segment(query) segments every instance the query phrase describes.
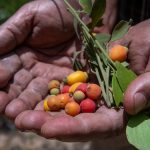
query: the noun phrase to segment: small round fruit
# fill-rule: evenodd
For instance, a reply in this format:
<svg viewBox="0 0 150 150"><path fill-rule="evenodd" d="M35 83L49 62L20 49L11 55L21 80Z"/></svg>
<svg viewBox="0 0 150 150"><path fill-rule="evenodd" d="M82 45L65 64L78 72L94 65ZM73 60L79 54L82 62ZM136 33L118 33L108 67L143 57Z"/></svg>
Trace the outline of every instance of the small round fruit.
<svg viewBox="0 0 150 150"><path fill-rule="evenodd" d="M81 91L84 93L86 93L87 87L88 84L86 83L81 83L76 89L76 91L80 90Z"/></svg>
<svg viewBox="0 0 150 150"><path fill-rule="evenodd" d="M90 113L95 112L96 108L96 105L94 101L88 98L84 100L80 103L81 112L86 113Z"/></svg>
<svg viewBox="0 0 150 150"><path fill-rule="evenodd" d="M69 93L69 90L70 86L68 85L64 85L61 90L61 93Z"/></svg>
<svg viewBox="0 0 150 150"><path fill-rule="evenodd" d="M54 88L50 90L50 94L53 95L57 95L61 92L60 91L58 88Z"/></svg>
<svg viewBox="0 0 150 150"><path fill-rule="evenodd" d="M61 94L57 95L57 99L58 99L60 104L60 108L65 108L66 104L70 101L70 97L68 93L64 93L66 94Z"/></svg>
<svg viewBox="0 0 150 150"><path fill-rule="evenodd" d="M65 107L65 111L68 115L75 116L79 114L80 112L80 105L77 103L73 101L68 103L67 103Z"/></svg>
<svg viewBox="0 0 150 150"><path fill-rule="evenodd" d="M74 92L79 85L83 83L79 82L76 82L78 83L74 83L74 84L70 86L69 91L69 93L74 93Z"/></svg>
<svg viewBox="0 0 150 150"><path fill-rule="evenodd" d="M43 103L44 107L45 112L46 111L50 111L50 109L47 102L48 101L47 97L44 101L44 105Z"/></svg>
<svg viewBox="0 0 150 150"><path fill-rule="evenodd" d="M85 100L85 94L81 91L75 91L73 95L73 99L74 98L76 102L80 103L84 98Z"/></svg>
<svg viewBox="0 0 150 150"><path fill-rule="evenodd" d="M113 61L117 61L122 62L126 60L127 58L128 48L121 45L117 45L113 47L109 50L109 56Z"/></svg>
<svg viewBox="0 0 150 150"><path fill-rule="evenodd" d="M60 82L57 80L51 80L48 85L48 89L59 88L60 86Z"/></svg>
<svg viewBox="0 0 150 150"><path fill-rule="evenodd" d="M85 83L86 82L88 78L88 74L86 72L80 71L76 71L70 74L66 77L66 81L68 85L71 85L78 82L82 82Z"/></svg>
<svg viewBox="0 0 150 150"><path fill-rule="evenodd" d="M56 111L60 109L60 104L58 99L57 96L49 96L48 99L47 103L49 108L51 109L49 110Z"/></svg>
<svg viewBox="0 0 150 150"><path fill-rule="evenodd" d="M86 92L87 97L91 99L96 100L100 97L101 93L101 87L99 85L95 84L88 84Z"/></svg>

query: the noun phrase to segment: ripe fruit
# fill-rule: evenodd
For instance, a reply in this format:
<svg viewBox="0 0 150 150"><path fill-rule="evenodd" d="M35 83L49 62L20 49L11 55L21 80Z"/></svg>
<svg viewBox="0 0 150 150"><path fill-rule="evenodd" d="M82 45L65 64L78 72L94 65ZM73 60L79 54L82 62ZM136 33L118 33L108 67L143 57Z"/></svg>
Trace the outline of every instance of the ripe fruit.
<svg viewBox="0 0 150 150"><path fill-rule="evenodd" d="M90 113L95 112L96 108L96 105L94 101L88 98L84 100L80 103L81 112L82 111L84 113Z"/></svg>
<svg viewBox="0 0 150 150"><path fill-rule="evenodd" d="M79 114L80 112L80 105L77 103L73 101L68 103L67 103L65 107L65 111L68 115L75 116Z"/></svg>
<svg viewBox="0 0 150 150"><path fill-rule="evenodd" d="M46 111L50 111L50 108L49 108L47 103L48 99L47 97L44 101L44 105L43 103L44 107L45 112Z"/></svg>
<svg viewBox="0 0 150 150"><path fill-rule="evenodd" d="M61 83L57 80L51 80L48 85L49 90L50 89L55 88L59 88L60 84Z"/></svg>
<svg viewBox="0 0 150 150"><path fill-rule="evenodd" d="M88 98L95 100L99 98L101 94L101 90L100 86L99 86L96 84L88 84L86 92Z"/></svg>
<svg viewBox="0 0 150 150"><path fill-rule="evenodd" d="M76 89L76 91L80 90L81 91L84 93L86 93L88 83L87 85L87 83L83 83L79 85Z"/></svg>
<svg viewBox="0 0 150 150"><path fill-rule="evenodd" d="M85 94L81 91L75 91L73 95L73 99L74 98L76 102L80 103L84 98L85 100Z"/></svg>
<svg viewBox="0 0 150 150"><path fill-rule="evenodd" d="M121 45L117 45L113 47L109 50L109 56L113 61L117 61L122 62L126 60L127 58L127 56L128 48Z"/></svg>
<svg viewBox="0 0 150 150"><path fill-rule="evenodd" d="M60 91L58 88L54 88L50 90L50 94L53 95L57 95L61 92Z"/></svg>
<svg viewBox="0 0 150 150"><path fill-rule="evenodd" d="M61 93L69 93L69 90L70 86L66 85L64 85L61 90Z"/></svg>
<svg viewBox="0 0 150 150"><path fill-rule="evenodd" d="M74 92L79 85L83 83L79 82L76 82L78 83L74 83L74 84L70 86L69 91L69 93L74 93Z"/></svg>
<svg viewBox="0 0 150 150"><path fill-rule="evenodd" d="M58 99L57 96L49 96L48 99L47 103L49 108L51 109L49 110L56 111L60 109L60 104Z"/></svg>
<svg viewBox="0 0 150 150"><path fill-rule="evenodd" d="M88 77L87 73L82 71L77 71L72 73L66 77L66 81L68 85L71 85L78 82L84 82L85 83L87 81Z"/></svg>
<svg viewBox="0 0 150 150"><path fill-rule="evenodd" d="M65 105L70 101L70 97L68 93L64 93L66 94L61 94L57 95L57 99L58 99L60 104L60 108L65 108Z"/></svg>

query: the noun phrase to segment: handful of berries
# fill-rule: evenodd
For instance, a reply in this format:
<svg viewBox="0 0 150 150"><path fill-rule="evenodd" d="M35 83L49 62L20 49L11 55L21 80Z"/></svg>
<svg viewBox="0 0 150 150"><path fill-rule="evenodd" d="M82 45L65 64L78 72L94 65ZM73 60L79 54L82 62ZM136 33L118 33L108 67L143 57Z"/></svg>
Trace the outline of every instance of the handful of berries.
<svg viewBox="0 0 150 150"><path fill-rule="evenodd" d="M48 87L50 91L50 95L46 97L46 98L44 101L44 110L47 111L59 111L63 109L64 109L67 114L73 116L75 116L82 112L85 113L92 113L96 111L96 108L98 108L98 102L100 101L101 95L101 87L98 85L94 83L89 83L87 82L88 78L88 76L86 72L80 71L76 71L67 76L64 80L66 84L65 85L63 81L62 84L60 81L56 80L51 80L48 85Z"/></svg>

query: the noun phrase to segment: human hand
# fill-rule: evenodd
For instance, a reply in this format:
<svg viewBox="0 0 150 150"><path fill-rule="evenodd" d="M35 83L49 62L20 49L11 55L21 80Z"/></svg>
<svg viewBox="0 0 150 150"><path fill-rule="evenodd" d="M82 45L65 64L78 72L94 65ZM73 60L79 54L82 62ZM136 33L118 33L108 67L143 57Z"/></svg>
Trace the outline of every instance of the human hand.
<svg viewBox="0 0 150 150"><path fill-rule="evenodd" d="M0 85L1 89L0 96L0 112L4 112L9 118L14 119L18 114L24 110L33 108L46 95L48 91L47 84L52 78L61 79L67 74L72 71L71 66L70 57L76 48L75 35L72 23L72 17L67 11L63 2L58 0L54 1L45 0L43 1L38 0L30 3L24 6L13 16L6 22L0 26L0 54L8 53L2 56L1 55L0 67L1 71L0 78Z"/></svg>
<svg viewBox="0 0 150 150"><path fill-rule="evenodd" d="M149 36L150 29L149 24L150 26L150 19L145 21L144 21L132 27L126 35L121 39L112 44L121 44L126 46L129 48L128 59L130 66L130 67L133 71L139 75L129 86L125 94L124 101L124 105L126 112L128 112L130 114L135 114L144 109L149 107L150 105L150 100L149 102L150 94L150 72L149 74L150 68L150 34Z"/></svg>
<svg viewBox="0 0 150 150"><path fill-rule="evenodd" d="M105 11L102 17L103 19L102 24L103 22L103 25L99 27L95 27L94 32L99 33L111 33L116 23L117 18L117 14L118 8L117 9L118 5L118 0L113 0L109 1L111 0L106 0L106 6Z"/></svg>
<svg viewBox="0 0 150 150"><path fill-rule="evenodd" d="M47 0L43 1L35 1L25 6L7 22L1 26L0 33L0 48L1 54L3 54L10 51L17 46L20 45L16 50L5 56L4 63L2 63L2 73L0 79L3 84L0 99L1 112L3 111L5 115L14 120L14 118L17 127L22 130L31 130L47 138L56 138L60 140L75 141L87 140L97 138L106 138L120 133L124 127L124 117L123 110L110 109L104 106L100 108L94 113L91 114L83 113L75 117L68 116L62 112L56 113L48 113L43 111L43 99L47 96L48 92L47 83L52 79L58 79L60 80L70 72L72 71L70 61L70 56L75 49L75 36L72 23L72 18L66 10L62 1L51 1ZM61 8L61 16L54 2L57 2Z"/></svg>

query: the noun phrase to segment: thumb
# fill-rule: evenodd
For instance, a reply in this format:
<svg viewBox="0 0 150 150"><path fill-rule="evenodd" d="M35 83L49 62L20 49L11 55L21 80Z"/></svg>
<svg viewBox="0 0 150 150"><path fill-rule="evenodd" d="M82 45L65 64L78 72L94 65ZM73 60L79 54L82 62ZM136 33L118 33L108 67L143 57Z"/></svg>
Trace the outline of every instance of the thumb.
<svg viewBox="0 0 150 150"><path fill-rule="evenodd" d="M33 5L31 4L35 2L30 2L32 3L29 3L20 8L16 13L3 24L0 27L0 54L2 54L6 53L10 51L17 46L22 43L30 32L31 30L32 22L35 12L35 5Z"/></svg>
<svg viewBox="0 0 150 150"><path fill-rule="evenodd" d="M143 74L138 77L129 85L125 93L124 100L124 105L126 112L132 115L136 114L142 110L149 107L150 105L150 73L147 73Z"/></svg>
<svg viewBox="0 0 150 150"><path fill-rule="evenodd" d="M121 45L127 47L129 47L129 42L130 44L129 37L128 39L126 34L125 36L115 41L109 43L109 49L110 49L116 45Z"/></svg>

